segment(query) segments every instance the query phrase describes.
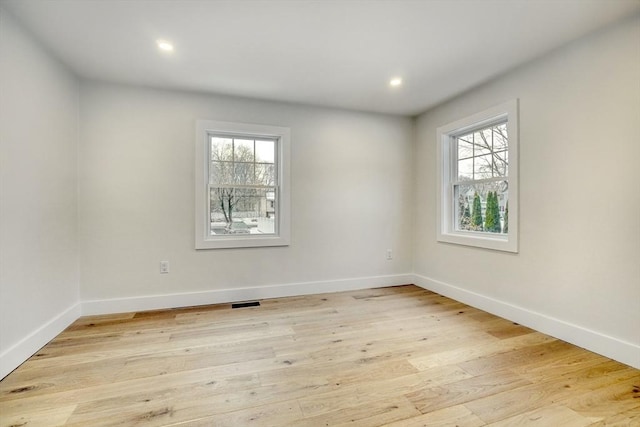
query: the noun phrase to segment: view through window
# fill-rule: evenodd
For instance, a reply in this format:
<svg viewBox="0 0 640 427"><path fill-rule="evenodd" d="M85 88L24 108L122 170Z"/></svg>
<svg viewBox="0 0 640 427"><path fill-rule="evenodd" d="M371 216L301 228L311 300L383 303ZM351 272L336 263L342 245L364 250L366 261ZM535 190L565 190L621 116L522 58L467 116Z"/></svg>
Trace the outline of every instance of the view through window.
<svg viewBox="0 0 640 427"><path fill-rule="evenodd" d="M277 191L277 139L257 138L243 136L209 135L209 191L210 235L243 234L275 234L278 214Z"/></svg>
<svg viewBox="0 0 640 427"><path fill-rule="evenodd" d="M508 233L508 196L509 192L508 169L508 135L506 121L456 137L456 177L453 182L454 192L454 197L457 202L455 209L456 225L457 230L496 233Z"/></svg>

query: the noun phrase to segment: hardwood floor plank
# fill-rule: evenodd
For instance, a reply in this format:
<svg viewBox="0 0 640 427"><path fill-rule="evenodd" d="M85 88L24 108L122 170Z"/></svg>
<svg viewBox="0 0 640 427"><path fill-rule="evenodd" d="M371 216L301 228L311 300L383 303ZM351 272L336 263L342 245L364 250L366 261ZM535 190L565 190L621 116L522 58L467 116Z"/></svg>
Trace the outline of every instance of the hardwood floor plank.
<svg viewBox="0 0 640 427"><path fill-rule="evenodd" d="M200 420L196 424L192 421L180 424L191 427L234 427L243 426L276 427L282 426L290 421L299 420L303 417L297 401L293 401L279 402L272 404L244 409L215 416Z"/></svg>
<svg viewBox="0 0 640 427"><path fill-rule="evenodd" d="M616 414L611 415L597 422L589 425L591 427L636 427L640 426L640 410L636 409L630 409L630 410Z"/></svg>
<svg viewBox="0 0 640 427"><path fill-rule="evenodd" d="M31 410L31 408L13 414L8 412L0 411L0 426L3 427L48 427L65 425L71 415L78 405L72 404L73 405L59 406L52 408L47 408L36 412Z"/></svg>
<svg viewBox="0 0 640 427"><path fill-rule="evenodd" d="M479 357L471 361L463 362L458 364L461 368L473 375L481 375L503 369L526 366L530 363L547 363L558 357L562 357L568 352L574 349L574 346L558 340L540 344L524 346L511 351Z"/></svg>
<svg viewBox="0 0 640 427"><path fill-rule="evenodd" d="M151 385L149 378L143 378L79 388L48 394L43 394L6 401L0 400L0 418L14 414L35 413L47 410L52 407L59 407L94 402L111 402L122 401L123 396L133 396L127 401L150 400L152 396L165 395L173 390L184 392L186 396L194 397L198 395L190 391L205 390L209 393L222 395L241 391L261 386L258 374L240 375L235 377L219 378L215 373L215 369L205 369L169 374L154 378Z"/></svg>
<svg viewBox="0 0 640 427"><path fill-rule="evenodd" d="M547 383L563 384L572 388L590 391L594 391L601 388L610 386L617 383L635 378L640 374L638 370L616 362L609 360L594 366L589 366L577 371L569 371L555 378L550 376L547 377Z"/></svg>
<svg viewBox="0 0 640 427"><path fill-rule="evenodd" d="M436 353L410 359L410 362L420 370L448 364L457 364L472 361L478 358L513 351L527 346L556 341L555 339L546 335L537 332L533 333L501 340L498 339L490 340L482 344L465 345L461 343L451 349L445 349Z"/></svg>
<svg viewBox="0 0 640 427"><path fill-rule="evenodd" d="M568 398L561 403L585 417L592 419L594 422L603 420L609 417L614 413L621 413L630 412L635 413L640 412L640 398L637 398L638 393L634 392L640 384L640 373L637 371L627 379L613 382L596 389L572 398Z"/></svg>
<svg viewBox="0 0 640 427"><path fill-rule="evenodd" d="M418 373L418 370L406 360L393 360L377 363L372 366L360 365L353 369L349 370L338 370L327 379L331 383L338 383L342 385L359 384L365 384L373 379L378 380L386 380Z"/></svg>
<svg viewBox="0 0 640 427"><path fill-rule="evenodd" d="M533 382L545 381L550 377L558 377L576 371L606 363L609 359L604 357L577 347L572 347L570 350L562 352L551 359L547 358L529 360L520 365L512 366L511 370L518 373ZM616 364L620 369L626 365Z"/></svg>
<svg viewBox="0 0 640 427"><path fill-rule="evenodd" d="M483 324L483 328L485 328L486 332L495 337L501 339L525 335L534 332L536 332L531 329L504 319L497 318L486 322Z"/></svg>
<svg viewBox="0 0 640 427"><path fill-rule="evenodd" d="M411 392L406 395L416 406L423 413L427 413L448 407L466 403L507 391L513 391L521 387L531 383L508 370L505 370L479 376L475 376L446 384L436 387L430 387Z"/></svg>
<svg viewBox="0 0 640 427"><path fill-rule="evenodd" d="M591 421L568 408L558 405L554 406L548 406L527 412L516 415L498 422L486 424L491 427L507 427L530 426L548 427L549 426L576 427L585 427L591 425Z"/></svg>
<svg viewBox="0 0 640 427"><path fill-rule="evenodd" d="M466 407L488 424L503 420L531 410L545 407L568 398L574 397L579 392L565 387L560 387L546 383L537 383L512 389L464 403Z"/></svg>
<svg viewBox="0 0 640 427"><path fill-rule="evenodd" d="M420 412L407 399L402 396L390 396L389 398L359 406L349 407L344 407L338 410L323 413L319 415L311 417L296 420L288 424L281 426L292 427L306 427L327 426L340 427L344 426L357 427L362 427L379 426L392 422L420 415Z"/></svg>
<svg viewBox="0 0 640 427"><path fill-rule="evenodd" d="M344 406L357 406L388 398L388 396L399 396L418 392L432 387L458 381L469 376L465 372L454 366L450 366L384 380L378 380L372 377L367 383L358 383L345 386L339 385L338 389L330 392L316 393L311 396L299 399L301 408L306 417L318 415L322 413L340 410Z"/></svg>
<svg viewBox="0 0 640 427"><path fill-rule="evenodd" d="M475 415L463 405L457 405L424 414L414 417L391 423L385 425L385 427L452 427L456 426L473 427L480 427L486 425L483 421Z"/></svg>

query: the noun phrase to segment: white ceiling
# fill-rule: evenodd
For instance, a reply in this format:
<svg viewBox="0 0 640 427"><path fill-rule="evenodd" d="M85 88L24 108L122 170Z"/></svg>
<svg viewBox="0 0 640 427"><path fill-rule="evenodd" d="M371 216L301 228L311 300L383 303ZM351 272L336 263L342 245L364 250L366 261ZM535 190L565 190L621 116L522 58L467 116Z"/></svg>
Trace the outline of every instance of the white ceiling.
<svg viewBox="0 0 640 427"><path fill-rule="evenodd" d="M82 77L156 87L174 88L406 115L417 114L503 72L608 24L640 11L640 0L243 0L0 0L1 4L11 12L66 64ZM169 55L158 52L156 39L165 39L174 43L175 51ZM405 83L399 88L389 88L388 80L400 75Z"/></svg>

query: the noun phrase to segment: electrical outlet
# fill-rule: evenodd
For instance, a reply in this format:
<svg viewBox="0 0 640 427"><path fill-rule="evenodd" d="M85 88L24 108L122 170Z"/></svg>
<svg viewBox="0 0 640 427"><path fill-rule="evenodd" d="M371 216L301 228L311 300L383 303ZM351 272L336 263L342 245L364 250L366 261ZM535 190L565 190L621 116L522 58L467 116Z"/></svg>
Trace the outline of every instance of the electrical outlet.
<svg viewBox="0 0 640 427"><path fill-rule="evenodd" d="M392 260L393 258L393 254L392 249L387 249L386 252L386 260Z"/></svg>
<svg viewBox="0 0 640 427"><path fill-rule="evenodd" d="M169 272L169 261L161 261L160 264L160 273L163 274L168 274Z"/></svg>

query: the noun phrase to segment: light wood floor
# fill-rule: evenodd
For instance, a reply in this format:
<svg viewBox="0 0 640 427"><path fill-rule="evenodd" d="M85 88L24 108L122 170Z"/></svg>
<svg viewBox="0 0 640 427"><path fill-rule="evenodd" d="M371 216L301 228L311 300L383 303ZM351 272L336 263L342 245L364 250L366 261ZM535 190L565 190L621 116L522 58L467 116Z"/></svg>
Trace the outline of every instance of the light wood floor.
<svg viewBox="0 0 640 427"><path fill-rule="evenodd" d="M169 310L81 318L0 383L0 426L93 426L112 425L135 426L364 426L412 427L417 426L640 426L640 371L411 285L351 292L265 300L260 307L233 309L228 304Z"/></svg>

